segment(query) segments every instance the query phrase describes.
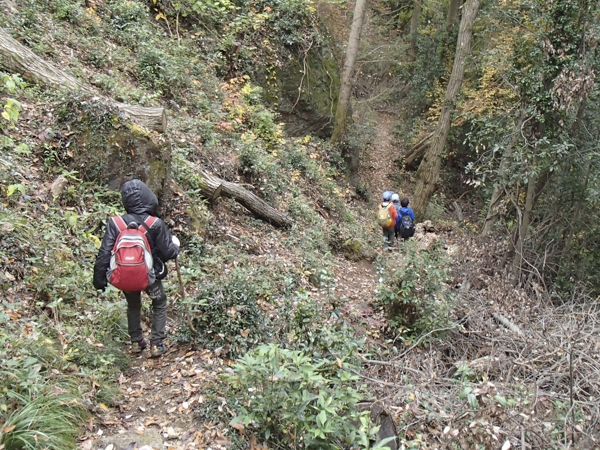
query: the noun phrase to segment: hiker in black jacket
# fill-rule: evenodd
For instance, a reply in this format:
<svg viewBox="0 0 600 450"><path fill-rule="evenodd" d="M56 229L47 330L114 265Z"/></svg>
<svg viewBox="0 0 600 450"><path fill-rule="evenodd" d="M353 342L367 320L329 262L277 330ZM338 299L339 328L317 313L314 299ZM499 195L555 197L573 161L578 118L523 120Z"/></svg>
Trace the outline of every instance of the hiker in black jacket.
<svg viewBox="0 0 600 450"><path fill-rule="evenodd" d="M153 315L150 341L152 357L160 357L166 350L163 342L165 338L167 299L161 280L167 275L167 268L165 262L177 258L179 251L179 241L175 236L171 236L167 227L163 221L157 218L147 230L146 236L152 253L155 281L145 291L152 300ZM156 215L158 208L158 199L148 186L138 179L125 182L121 188L122 202L127 214L121 216L126 225L134 222L141 226L148 217ZM108 222L105 234L95 262L93 283L95 288L104 290L108 283L107 272L109 268L113 247L120 231L115 223L111 218ZM131 351L137 354L148 346L143 337L141 326L141 291L124 292L128 305L127 311L128 323L128 329L132 344Z"/></svg>

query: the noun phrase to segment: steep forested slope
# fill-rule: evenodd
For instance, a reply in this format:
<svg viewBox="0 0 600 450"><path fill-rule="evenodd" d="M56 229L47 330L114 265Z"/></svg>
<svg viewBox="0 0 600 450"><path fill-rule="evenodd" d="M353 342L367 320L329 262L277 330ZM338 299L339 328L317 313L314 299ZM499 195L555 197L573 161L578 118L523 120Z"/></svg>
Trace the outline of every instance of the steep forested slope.
<svg viewBox="0 0 600 450"><path fill-rule="evenodd" d="M598 439L598 343L596 302L587 294L594 285L594 227L580 225L581 234L547 227L554 203L571 197L577 224L593 224L594 160L561 162L560 133L545 138L515 106L527 101L532 115L536 88L517 99L509 86L518 71L525 86L539 74L525 63L544 40L532 32L521 55L511 26L536 30L559 19L560 9L528 9L527 24L511 22L527 2L504 4L506 11L484 9L474 37L474 64L468 67L463 94L456 108L441 185L415 238L393 252L382 253L374 211L381 191L389 188L413 197L414 172L401 166L401 153L425 139L441 106L457 22L440 12L453 4L426 3L416 16L418 28L407 34L413 2L376 2L367 16L356 72L352 115L342 147L327 143L338 87L338 74L352 5L287 1L3 0L0 28L41 57L90 87L85 92L23 81L28 73L1 72L0 99L5 109L0 127L2 205L0 211L1 348L0 445L7 449L34 448L142 448L375 448L376 430L356 403L373 398L385 409L377 418L393 417L403 448L594 447ZM185 292L183 296L173 266L165 284L169 298L169 350L160 361L129 354L124 300L113 287L98 293L91 286L92 265L109 216L122 212L118 187L131 176L145 179L161 199L161 216L182 242L181 270ZM530 148L540 149L539 169L555 179L538 199L542 214L531 219L534 240L522 238L524 263L516 265L512 233L527 202L523 187L530 170L499 172L498 149L510 140L515 123L525 141L509 167L523 169ZM262 221L230 196L206 197L206 173L255 194L294 223L285 229ZM169 121L165 132L145 128L121 113L114 102L165 109ZM489 179L505 182L494 238L475 235L487 209ZM363 163L354 186L347 184L344 151L360 149ZM558 254L568 258L564 271L542 271ZM558 235L571 237L560 252L552 246ZM586 116L580 128L588 130L595 118ZM395 430L385 421L381 435ZM556 35L552 45L569 39ZM509 65L509 53L520 65Z"/></svg>

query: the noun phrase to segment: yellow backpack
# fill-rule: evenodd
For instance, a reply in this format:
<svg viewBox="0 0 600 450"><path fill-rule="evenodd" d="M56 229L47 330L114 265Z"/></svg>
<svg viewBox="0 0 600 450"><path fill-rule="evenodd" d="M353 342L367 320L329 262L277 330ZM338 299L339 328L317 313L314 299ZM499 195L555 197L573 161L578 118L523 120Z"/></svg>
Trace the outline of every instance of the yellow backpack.
<svg viewBox="0 0 600 450"><path fill-rule="evenodd" d="M393 220L390 214L389 209L390 203L388 203L385 207L382 203L379 208L377 217L378 223L382 228L388 228L392 226L393 224Z"/></svg>

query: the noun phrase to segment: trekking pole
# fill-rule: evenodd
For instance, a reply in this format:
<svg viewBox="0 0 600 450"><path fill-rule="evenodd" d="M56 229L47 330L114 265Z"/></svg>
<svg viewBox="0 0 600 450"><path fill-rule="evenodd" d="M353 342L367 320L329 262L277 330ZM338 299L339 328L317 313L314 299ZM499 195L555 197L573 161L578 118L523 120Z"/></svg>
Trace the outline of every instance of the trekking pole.
<svg viewBox="0 0 600 450"><path fill-rule="evenodd" d="M190 313L189 303L186 301L186 297L179 263L177 257L175 260L175 265L181 292L181 298L185 308L184 312L186 323L192 332L192 333L196 334L196 331L193 325L192 320Z"/></svg>

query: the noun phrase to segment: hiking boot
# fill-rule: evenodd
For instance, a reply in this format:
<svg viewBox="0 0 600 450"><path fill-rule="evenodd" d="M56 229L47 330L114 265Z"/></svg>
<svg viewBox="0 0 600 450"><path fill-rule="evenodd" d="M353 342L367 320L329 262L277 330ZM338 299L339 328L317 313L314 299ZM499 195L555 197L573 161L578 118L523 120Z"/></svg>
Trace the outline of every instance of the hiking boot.
<svg viewBox="0 0 600 450"><path fill-rule="evenodd" d="M139 353L143 351L147 346L147 344L144 339L139 340L141 341L132 342L131 348L131 352L134 353Z"/></svg>
<svg viewBox="0 0 600 450"><path fill-rule="evenodd" d="M151 357L154 358L160 357L160 356L167 351L166 346L161 342L157 342L155 343L151 343Z"/></svg>

